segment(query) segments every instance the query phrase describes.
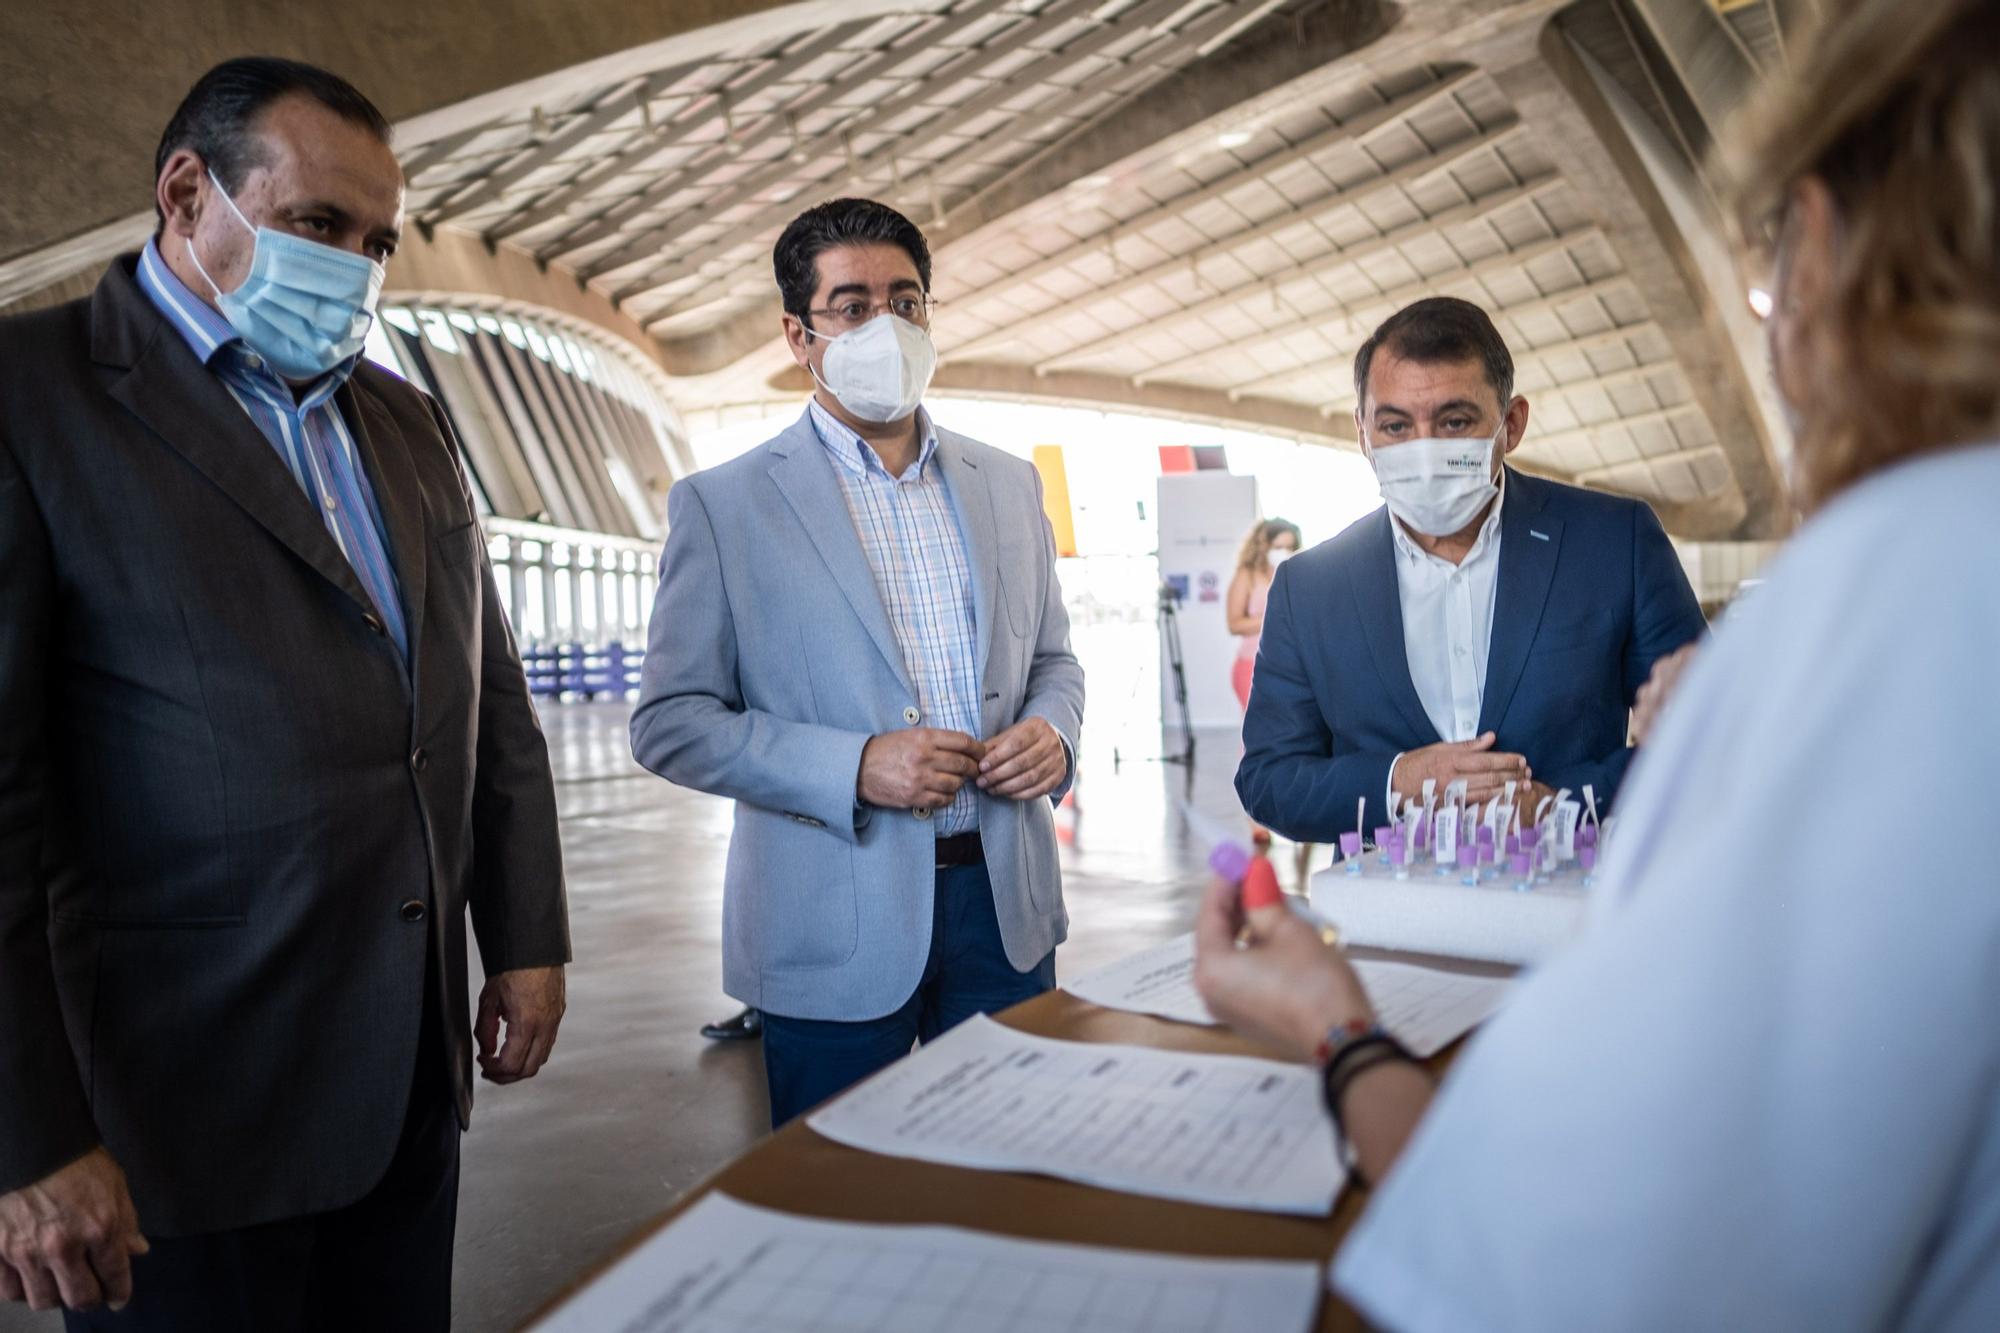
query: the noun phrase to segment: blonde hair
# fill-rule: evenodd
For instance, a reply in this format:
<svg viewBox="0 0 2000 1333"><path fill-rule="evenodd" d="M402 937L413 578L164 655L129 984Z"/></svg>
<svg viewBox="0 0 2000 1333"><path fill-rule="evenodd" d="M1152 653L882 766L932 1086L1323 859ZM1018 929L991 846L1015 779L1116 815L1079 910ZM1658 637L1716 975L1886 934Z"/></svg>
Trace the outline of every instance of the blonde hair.
<svg viewBox="0 0 2000 1333"><path fill-rule="evenodd" d="M1237 568L1256 572L1268 572L1268 555L1276 538L1281 535L1291 535L1295 548L1302 547L1302 536L1297 526L1281 517L1259 521L1249 532L1239 552Z"/></svg>
<svg viewBox="0 0 2000 1333"><path fill-rule="evenodd" d="M1811 176L1824 181L1834 199L1839 239L1823 316L1802 333L1811 353L1801 360L1811 388L1796 444L1794 496L1808 513L1867 475L1906 457L2000 435L2000 56L2000 0L1825 0L1828 12L1794 76L1778 80L1751 115L1729 168L1736 187L1737 221L1747 238L1771 234L1799 183Z"/></svg>

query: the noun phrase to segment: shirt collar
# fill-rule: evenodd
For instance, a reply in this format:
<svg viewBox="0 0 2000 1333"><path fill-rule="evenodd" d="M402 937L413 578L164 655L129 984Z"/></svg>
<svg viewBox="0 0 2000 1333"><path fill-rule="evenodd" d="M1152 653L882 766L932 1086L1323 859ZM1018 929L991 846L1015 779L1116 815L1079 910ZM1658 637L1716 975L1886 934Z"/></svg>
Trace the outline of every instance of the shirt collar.
<svg viewBox="0 0 2000 1333"><path fill-rule="evenodd" d="M832 415L815 398L809 399L808 408L810 419L822 444L841 466L854 473L864 474L871 468L881 476L889 476L879 456L862 437ZM939 440L926 408L918 407L915 421L921 441L918 459L901 480L921 477L931 461L939 445Z"/></svg>
<svg viewBox="0 0 2000 1333"><path fill-rule="evenodd" d="M1505 499L1507 470L1503 465L1498 483L1498 492L1488 516L1459 567L1472 562L1498 543L1500 522ZM1397 552L1406 558L1413 560L1431 560L1443 564L1451 563L1426 551L1414 541L1402 523L1391 514L1390 525Z"/></svg>
<svg viewBox="0 0 2000 1333"><path fill-rule="evenodd" d="M325 401L348 379L361 357L358 353L309 385L296 390L258 357L252 365L253 353L225 316L193 292L167 265L154 240L149 239L138 260L137 277L140 287L204 366L242 381L244 386L282 405L308 409Z"/></svg>
<svg viewBox="0 0 2000 1333"><path fill-rule="evenodd" d="M240 341L240 337L222 314L200 298L167 266L155 240L149 239L140 256L137 269L137 281L161 314L189 346L203 365L208 365L225 346Z"/></svg>

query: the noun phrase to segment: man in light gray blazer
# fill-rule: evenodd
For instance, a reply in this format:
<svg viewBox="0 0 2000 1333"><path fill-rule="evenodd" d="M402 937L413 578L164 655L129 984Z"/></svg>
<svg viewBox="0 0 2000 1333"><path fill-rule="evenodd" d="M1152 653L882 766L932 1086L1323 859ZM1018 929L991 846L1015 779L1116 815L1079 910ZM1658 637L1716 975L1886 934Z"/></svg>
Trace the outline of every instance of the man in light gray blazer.
<svg viewBox="0 0 2000 1333"><path fill-rule="evenodd" d="M724 900L724 989L765 1014L765 1057L774 1128L974 1014L1003 1008L1054 986L1053 949L1067 934L1052 812L1073 779L1084 676L1071 651L1037 473L1027 462L934 426L919 404L935 359L928 336L930 257L921 231L891 208L848 198L817 206L789 225L774 253L788 346L818 386L805 415L765 446L676 486L632 739L636 759L669 780L737 801Z"/></svg>

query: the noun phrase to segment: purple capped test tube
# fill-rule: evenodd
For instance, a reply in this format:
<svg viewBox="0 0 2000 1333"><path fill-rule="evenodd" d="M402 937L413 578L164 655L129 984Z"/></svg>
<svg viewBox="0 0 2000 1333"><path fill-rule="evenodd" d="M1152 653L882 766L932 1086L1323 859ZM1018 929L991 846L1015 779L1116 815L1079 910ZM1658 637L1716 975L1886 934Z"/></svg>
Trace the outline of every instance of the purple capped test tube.
<svg viewBox="0 0 2000 1333"><path fill-rule="evenodd" d="M1396 878L1403 879L1408 877L1407 860L1407 847L1403 835L1399 832L1392 832L1389 836L1387 844L1387 853L1390 865Z"/></svg>
<svg viewBox="0 0 2000 1333"><path fill-rule="evenodd" d="M1479 850L1472 845L1461 843L1457 849L1456 862L1461 874L1461 882L1467 885L1475 885L1478 881L1479 875L1478 870Z"/></svg>
<svg viewBox="0 0 2000 1333"><path fill-rule="evenodd" d="M1509 859L1509 869L1514 881L1513 887L1518 891L1527 890L1532 886L1532 857L1526 852L1517 849L1510 852Z"/></svg>
<svg viewBox="0 0 2000 1333"><path fill-rule="evenodd" d="M1345 872L1350 875L1359 875L1362 871L1362 836L1358 830L1340 834L1339 844L1345 868Z"/></svg>
<svg viewBox="0 0 2000 1333"><path fill-rule="evenodd" d="M1577 861L1583 875L1582 883L1584 887L1592 887L1594 880L1594 871L1598 855L1595 845L1588 845L1578 848Z"/></svg>
<svg viewBox="0 0 2000 1333"><path fill-rule="evenodd" d="M1394 825L1389 826L1377 826L1374 830L1374 843L1378 851L1378 862L1382 865L1389 865L1388 847L1391 836L1397 832Z"/></svg>
<svg viewBox="0 0 2000 1333"><path fill-rule="evenodd" d="M1235 842L1221 842L1213 848L1208 859L1209 866L1216 875L1228 883L1240 884L1244 879L1252 858L1250 852Z"/></svg>

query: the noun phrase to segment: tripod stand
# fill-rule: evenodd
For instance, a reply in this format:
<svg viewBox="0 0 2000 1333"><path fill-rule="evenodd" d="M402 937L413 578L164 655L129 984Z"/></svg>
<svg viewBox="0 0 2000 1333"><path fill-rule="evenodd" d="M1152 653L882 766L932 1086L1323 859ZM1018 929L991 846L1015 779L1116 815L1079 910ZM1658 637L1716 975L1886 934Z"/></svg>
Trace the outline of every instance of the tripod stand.
<svg viewBox="0 0 2000 1333"><path fill-rule="evenodd" d="M1162 581L1157 591L1156 624L1173 688L1173 697L1184 744L1180 751L1147 757L1146 761L1183 766L1186 770L1188 787L1192 790L1195 740L1190 718L1185 670L1177 612L1178 598L1171 585ZM1119 748L1113 747L1113 772L1122 769L1123 756ZM1162 726L1163 733L1167 721L1163 717Z"/></svg>
<svg viewBox="0 0 2000 1333"><path fill-rule="evenodd" d="M1174 699L1185 747L1179 754L1167 753L1162 756L1162 763L1185 765L1192 775L1196 740L1190 721L1187 687L1177 611L1178 600L1171 586L1161 583L1156 618L1172 681Z"/></svg>

